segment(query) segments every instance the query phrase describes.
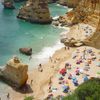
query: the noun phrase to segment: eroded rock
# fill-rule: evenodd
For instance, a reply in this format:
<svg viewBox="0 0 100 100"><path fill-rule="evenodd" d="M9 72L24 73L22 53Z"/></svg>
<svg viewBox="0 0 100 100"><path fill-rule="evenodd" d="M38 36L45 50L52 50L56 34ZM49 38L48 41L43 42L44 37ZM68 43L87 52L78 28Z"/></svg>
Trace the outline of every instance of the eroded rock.
<svg viewBox="0 0 100 100"><path fill-rule="evenodd" d="M28 65L21 63L19 59L16 57L15 57L9 61L8 62L4 68L2 69L1 70L1 75L0 75L3 80L10 85L18 88L21 87L26 84L28 77L27 70L28 72Z"/></svg>
<svg viewBox="0 0 100 100"><path fill-rule="evenodd" d="M24 54L27 55L32 55L32 48L20 48L19 51Z"/></svg>
<svg viewBox="0 0 100 100"><path fill-rule="evenodd" d="M77 46L85 44L86 45L92 46L98 48L100 48L100 27L99 29L100 25L100 0L82 0L77 7L73 10L69 12L64 16L59 17L59 22L61 23L65 23L72 26L69 27L71 28L69 33L66 32L66 36L63 38L61 38L61 42L62 42L66 45Z"/></svg>
<svg viewBox="0 0 100 100"><path fill-rule="evenodd" d="M4 0L3 4L4 6L4 8L9 9L15 9L14 5L13 0Z"/></svg>

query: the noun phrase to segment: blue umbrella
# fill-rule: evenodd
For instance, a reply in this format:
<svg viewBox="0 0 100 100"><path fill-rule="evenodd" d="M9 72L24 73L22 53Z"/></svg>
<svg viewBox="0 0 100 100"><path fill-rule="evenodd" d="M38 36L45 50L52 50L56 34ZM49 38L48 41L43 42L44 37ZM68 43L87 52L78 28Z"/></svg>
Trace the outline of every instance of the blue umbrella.
<svg viewBox="0 0 100 100"><path fill-rule="evenodd" d="M88 77L86 75L84 78L84 82L88 80Z"/></svg>
<svg viewBox="0 0 100 100"><path fill-rule="evenodd" d="M72 77L72 80L76 80L76 77Z"/></svg>
<svg viewBox="0 0 100 100"><path fill-rule="evenodd" d="M63 92L67 93L69 88L70 87L64 85L62 86Z"/></svg>
<svg viewBox="0 0 100 100"><path fill-rule="evenodd" d="M63 90L68 89L68 86L64 85L62 87Z"/></svg>

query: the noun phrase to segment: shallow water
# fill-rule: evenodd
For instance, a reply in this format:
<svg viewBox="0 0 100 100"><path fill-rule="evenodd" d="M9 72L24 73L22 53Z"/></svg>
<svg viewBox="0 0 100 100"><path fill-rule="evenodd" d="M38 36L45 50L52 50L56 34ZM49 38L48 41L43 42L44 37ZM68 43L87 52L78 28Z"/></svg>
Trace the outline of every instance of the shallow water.
<svg viewBox="0 0 100 100"><path fill-rule="evenodd" d="M52 47L52 46L56 44L57 46L57 38L59 41L59 33L63 31L64 30L56 28L51 25L46 25L32 24L21 20L16 18L16 17L18 10L18 9L22 3L17 3L15 4L16 8L15 10L11 10L3 9L3 7L1 3L0 6L0 66L4 65L13 55L16 55L26 63L31 65L29 66L36 66L37 62L36 61L38 60L35 60L36 54L42 54L39 52L44 52L44 48ZM51 16L53 17L58 16L64 14L67 10L67 8L65 8L62 6L57 6L57 4L51 4L49 5ZM28 57L19 53L19 48L21 48L22 47L32 47L33 51L33 55L35 55L30 63L29 57Z"/></svg>
<svg viewBox="0 0 100 100"><path fill-rule="evenodd" d="M5 64L13 55L17 55L24 63L29 64L29 69L32 68L41 62L46 61L47 58L52 55L55 51L63 46L58 40L59 40L59 32L60 34L63 30L64 29L59 29L51 25L47 25L31 24L22 20L16 18L17 12L18 14L18 9L22 3L17 3L15 4L16 8L15 10L11 10L3 9L3 7L1 3L0 6L0 66L6 65ZM53 17L65 14L68 9L63 7L64 6L59 6L56 4L51 4L49 5L51 16ZM32 47L33 51L32 59L29 62L29 57L26 56L19 53L19 48L21 48L22 47ZM5 84L0 82L0 96L5 96L9 90L8 91L8 86ZM4 97L3 98L4 100Z"/></svg>

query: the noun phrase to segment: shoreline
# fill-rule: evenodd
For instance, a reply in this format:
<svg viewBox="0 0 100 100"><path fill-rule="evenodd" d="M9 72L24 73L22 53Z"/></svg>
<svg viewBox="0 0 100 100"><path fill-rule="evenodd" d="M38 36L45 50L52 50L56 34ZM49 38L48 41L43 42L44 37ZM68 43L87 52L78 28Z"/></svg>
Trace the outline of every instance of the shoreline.
<svg viewBox="0 0 100 100"><path fill-rule="evenodd" d="M35 62L34 60L39 61L34 64L34 68L35 68L41 63L42 64L46 64L44 63L48 62L49 58L53 56L53 55L56 51L61 49L61 48L65 46L61 43L59 42L61 41L56 41L56 43L54 45L50 46L46 47L48 46L42 48L42 50L41 51L37 53L32 55L32 59L30 61L29 67L30 66L29 70L33 69L32 65L33 66L31 63L34 61Z"/></svg>
<svg viewBox="0 0 100 100"><path fill-rule="evenodd" d="M24 96L32 96L36 99L34 100L43 100L47 97L49 93L48 92L48 85L50 81L51 78L53 84L55 85L53 86L58 86L55 80L57 80L57 75L59 71L63 66L64 68L65 63L71 61L71 65L72 63L75 67L76 66L74 61L72 61L72 56L74 52L78 49L82 51L83 50L85 49L83 48L89 48L93 50L93 52L99 52L99 49L96 49L92 47L87 46L83 46L81 47L76 48L78 47L71 48L71 46L69 50L68 51L67 47L65 51L65 47L61 48L62 49L56 50L57 51L53 54L52 59L52 61L49 59L50 60L43 64L42 63L43 72L40 72L38 69L39 66L38 66L34 68L30 71L28 73L29 77L27 83L31 88L34 91L31 93L25 93L25 94L18 92L14 90L10 87L8 87L8 91L10 91L9 94L10 92L10 97L11 99L9 100L22 100L26 97ZM97 72L100 68L100 67L96 67L94 71L94 69L93 67L89 73L91 76L92 77L96 77L96 70ZM72 83L70 82L72 81L68 81L71 83L71 89L72 91L77 87L73 87ZM56 94L56 92L54 92L54 97L55 97L61 93L61 91ZM82 76L79 77L79 81L81 84L82 80ZM75 69L73 66L72 72L72 74ZM92 67L94 66L94 62L91 66ZM31 80L33 80L32 84L31 85ZM98 57L99 55L96 54L98 59ZM65 95L64 93L63 95ZM91 72L92 71L94 72Z"/></svg>
<svg viewBox="0 0 100 100"><path fill-rule="evenodd" d="M33 69L30 73L30 71L28 72L29 76L28 83L29 85L32 79L33 81L33 83L31 88L36 92L34 92L31 94L30 95L32 95L37 99L34 100L41 100L44 98L40 98L44 95L44 90L41 89L41 87L45 87L49 82L51 76L52 77L56 74L59 69L60 64L62 64L60 63L67 61L65 60L70 58L68 57L70 57L72 52L73 52L75 48L71 48L70 51L65 50L64 46L63 48L62 48L59 50L58 50L53 54L52 59L54 60L58 59L58 60L55 64L55 62L50 63L52 62L50 60L44 64L42 65L43 69L43 72L39 72L38 70L38 66L34 68ZM27 95L28 97L29 95L29 94L24 94L23 95L19 93L16 93L16 91L14 91L10 88L12 87L9 87L11 92L11 95L12 99L10 100L13 100L15 97L16 95L16 99L15 100L23 100L22 97L23 98ZM65 52L66 54L68 56L65 56ZM20 97L22 98L21 99L18 98ZM56 67L57 65L58 67ZM45 76L46 74L46 78ZM24 97L22 96L24 95Z"/></svg>

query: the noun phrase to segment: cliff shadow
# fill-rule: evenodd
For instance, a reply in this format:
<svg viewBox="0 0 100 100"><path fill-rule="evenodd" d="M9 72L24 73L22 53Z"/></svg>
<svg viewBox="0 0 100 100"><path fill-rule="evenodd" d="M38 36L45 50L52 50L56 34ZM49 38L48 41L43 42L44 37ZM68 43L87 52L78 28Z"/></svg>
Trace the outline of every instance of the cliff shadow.
<svg viewBox="0 0 100 100"><path fill-rule="evenodd" d="M30 85L28 84L23 85L22 87L18 88L12 88L15 90L19 92L24 94L27 93L33 93L33 91Z"/></svg>
<svg viewBox="0 0 100 100"><path fill-rule="evenodd" d="M9 86L14 90L21 93L25 94L26 93L33 93L33 91L30 85L28 84L26 84L19 88L17 87L16 86L14 83L6 79L1 76L0 77L0 81L5 84Z"/></svg>

